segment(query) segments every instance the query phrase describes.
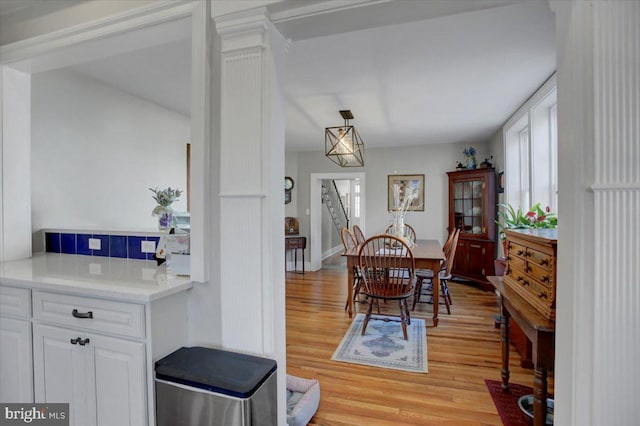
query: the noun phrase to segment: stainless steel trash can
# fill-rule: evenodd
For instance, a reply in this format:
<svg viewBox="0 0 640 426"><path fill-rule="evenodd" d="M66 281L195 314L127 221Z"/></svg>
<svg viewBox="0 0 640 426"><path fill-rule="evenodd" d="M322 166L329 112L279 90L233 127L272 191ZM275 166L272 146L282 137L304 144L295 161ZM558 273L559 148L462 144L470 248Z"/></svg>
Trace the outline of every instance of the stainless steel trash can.
<svg viewBox="0 0 640 426"><path fill-rule="evenodd" d="M198 347L183 347L155 363L156 407L157 426L210 426L214 425L229 426L241 425L268 426L277 425L277 382L276 375L277 365L274 360L210 348Z"/></svg>

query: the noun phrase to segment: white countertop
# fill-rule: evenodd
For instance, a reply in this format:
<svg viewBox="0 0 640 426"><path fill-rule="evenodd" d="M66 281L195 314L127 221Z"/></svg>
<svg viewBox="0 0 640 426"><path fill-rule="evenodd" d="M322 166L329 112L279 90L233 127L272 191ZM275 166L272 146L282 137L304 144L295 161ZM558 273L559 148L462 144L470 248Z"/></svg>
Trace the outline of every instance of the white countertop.
<svg viewBox="0 0 640 426"><path fill-rule="evenodd" d="M136 302L147 302L165 297L192 288L193 284L188 277L179 277L167 273L166 265L156 266L156 261L62 254L42 253L27 259L5 262L0 262L0 283L14 286L60 292L81 296L98 297Z"/></svg>

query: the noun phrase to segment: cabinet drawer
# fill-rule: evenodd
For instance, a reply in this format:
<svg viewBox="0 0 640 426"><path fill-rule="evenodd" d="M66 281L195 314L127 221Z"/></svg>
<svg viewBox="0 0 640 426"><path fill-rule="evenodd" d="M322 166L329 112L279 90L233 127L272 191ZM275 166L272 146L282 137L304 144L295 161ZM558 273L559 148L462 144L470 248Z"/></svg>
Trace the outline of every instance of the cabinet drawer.
<svg viewBox="0 0 640 426"><path fill-rule="evenodd" d="M33 313L35 319L59 324L129 337L144 338L145 334L144 305L130 303L110 301L98 299L41 292L35 291L33 297Z"/></svg>
<svg viewBox="0 0 640 426"><path fill-rule="evenodd" d="M509 257L507 258L509 266L511 267L515 267L519 268L523 270L525 269L525 260L517 256L512 256L514 255L509 254Z"/></svg>
<svg viewBox="0 0 640 426"><path fill-rule="evenodd" d="M285 248L288 249L305 249L306 247L306 238L304 237L297 237L295 238L286 238L285 241Z"/></svg>
<svg viewBox="0 0 640 426"><path fill-rule="evenodd" d="M30 290L28 289L0 286L0 313L3 315L27 318L31 316Z"/></svg>
<svg viewBox="0 0 640 426"><path fill-rule="evenodd" d="M527 255L529 262L535 265L540 266L544 268L550 268L554 261L552 257L546 253L535 250L529 248L527 251Z"/></svg>
<svg viewBox="0 0 640 426"><path fill-rule="evenodd" d="M521 258L524 259L526 258L527 249L525 246L509 241L508 244L508 252L509 256L514 257L516 256Z"/></svg>
<svg viewBox="0 0 640 426"><path fill-rule="evenodd" d="M529 261L528 265L529 275L544 285L551 288L554 280L554 276L553 271L546 268L541 267Z"/></svg>

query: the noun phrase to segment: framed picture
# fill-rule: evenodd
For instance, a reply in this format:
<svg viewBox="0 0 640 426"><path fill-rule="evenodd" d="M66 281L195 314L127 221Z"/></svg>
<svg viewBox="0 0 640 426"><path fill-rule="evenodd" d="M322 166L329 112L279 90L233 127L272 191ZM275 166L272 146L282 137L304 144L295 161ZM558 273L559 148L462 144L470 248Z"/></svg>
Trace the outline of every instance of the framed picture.
<svg viewBox="0 0 640 426"><path fill-rule="evenodd" d="M424 211L424 190L425 174L415 174L413 175L388 175L388 211L394 211L398 209L397 201L394 196L394 187L398 186L400 195L399 204L401 204L408 189L413 188L417 188L418 192L418 197L414 199L408 207L407 211Z"/></svg>

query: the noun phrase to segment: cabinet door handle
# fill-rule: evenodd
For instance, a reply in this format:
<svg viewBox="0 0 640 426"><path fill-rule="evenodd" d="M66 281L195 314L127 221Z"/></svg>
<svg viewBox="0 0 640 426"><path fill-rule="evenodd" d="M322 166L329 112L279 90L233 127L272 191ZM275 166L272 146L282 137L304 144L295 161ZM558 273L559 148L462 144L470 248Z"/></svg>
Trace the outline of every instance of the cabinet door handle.
<svg viewBox="0 0 640 426"><path fill-rule="evenodd" d="M544 276L541 281L544 283L545 282L550 282L550 277L548 276Z"/></svg>
<svg viewBox="0 0 640 426"><path fill-rule="evenodd" d="M89 319L93 318L93 312L91 311L89 311L85 313L79 313L77 309L73 309L72 313L73 317L78 318L85 319Z"/></svg>
<svg viewBox="0 0 640 426"><path fill-rule="evenodd" d="M538 263L541 265L547 265L548 267L549 263L549 259L545 259L547 258L543 259Z"/></svg>
<svg viewBox="0 0 640 426"><path fill-rule="evenodd" d="M517 253L517 255L522 255L524 254L524 250L518 250Z"/></svg>
<svg viewBox="0 0 640 426"><path fill-rule="evenodd" d="M70 343L75 345L79 343L81 339L82 338L78 337L76 338L72 338L70 339Z"/></svg>
<svg viewBox="0 0 640 426"><path fill-rule="evenodd" d="M87 344L90 343L90 339L88 338L84 338L86 339L81 339L78 341L78 345L79 343L82 347L83 346Z"/></svg>
<svg viewBox="0 0 640 426"><path fill-rule="evenodd" d="M547 299L548 297L547 293L545 292L540 292L538 295L539 298L543 298Z"/></svg>

